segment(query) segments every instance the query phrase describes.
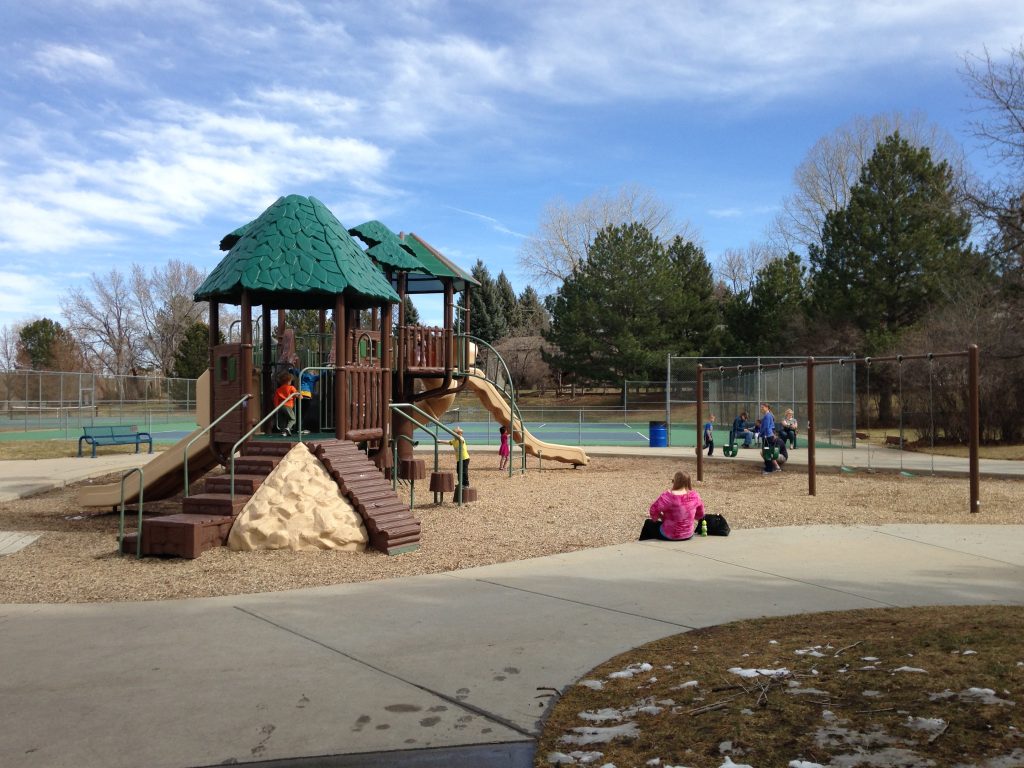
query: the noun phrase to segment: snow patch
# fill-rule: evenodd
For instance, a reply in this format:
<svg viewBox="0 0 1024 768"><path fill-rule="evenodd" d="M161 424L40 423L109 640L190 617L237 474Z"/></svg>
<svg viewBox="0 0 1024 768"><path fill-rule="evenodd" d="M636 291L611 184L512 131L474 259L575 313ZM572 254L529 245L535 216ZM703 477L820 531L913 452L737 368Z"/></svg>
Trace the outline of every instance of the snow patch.
<svg viewBox="0 0 1024 768"><path fill-rule="evenodd" d="M654 668L651 664L644 662L645 663L633 664L620 671L611 673L608 677L610 679L629 679L641 672L649 672Z"/></svg>
<svg viewBox="0 0 1024 768"><path fill-rule="evenodd" d="M768 669L752 669L746 668L734 667L726 670L743 678L752 678L760 676L771 677L784 677L790 675L790 671L786 668Z"/></svg>
<svg viewBox="0 0 1024 768"><path fill-rule="evenodd" d="M931 734L941 733L946 728L947 724L945 720L941 718L927 718L908 716L904 725L912 730L925 732Z"/></svg>
<svg viewBox="0 0 1024 768"><path fill-rule="evenodd" d="M799 759L797 760L793 760L788 763L788 768L826 768L822 764Z"/></svg>
<svg viewBox="0 0 1024 768"><path fill-rule="evenodd" d="M596 722L601 722L609 720L622 721L622 714L619 710L610 708L594 711L586 711L578 713L579 718L587 721Z"/></svg>
<svg viewBox="0 0 1024 768"><path fill-rule="evenodd" d="M593 690L603 690L604 684L602 681L593 679L588 679L584 680L581 680L578 684Z"/></svg>
<svg viewBox="0 0 1024 768"><path fill-rule="evenodd" d="M898 672L911 673L915 673L928 674L927 671L921 668L906 666L902 666L891 670L895 673Z"/></svg>

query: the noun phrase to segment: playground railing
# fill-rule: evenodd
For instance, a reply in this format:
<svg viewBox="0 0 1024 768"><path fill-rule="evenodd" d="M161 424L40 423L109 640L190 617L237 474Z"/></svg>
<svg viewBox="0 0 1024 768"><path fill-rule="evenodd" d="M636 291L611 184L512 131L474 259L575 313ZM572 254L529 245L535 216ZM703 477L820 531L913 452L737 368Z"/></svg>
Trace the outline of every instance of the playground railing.
<svg viewBox="0 0 1024 768"><path fill-rule="evenodd" d="M233 445L230 454L229 466L230 478L230 497L232 502L234 502L235 494L235 462L238 449L243 444L258 431L266 423L273 418L276 418L277 413L287 406L290 401L301 397L297 391L286 398L277 406L270 411Z"/></svg>
<svg viewBox="0 0 1024 768"><path fill-rule="evenodd" d="M125 480L137 471L139 476L137 535L136 557L141 559L144 497L144 472L142 467L135 467L124 472L121 477L120 484L118 547L119 554L123 554L123 549L125 533Z"/></svg>
<svg viewBox="0 0 1024 768"><path fill-rule="evenodd" d="M183 450L184 486L183 497L189 497L189 482L188 457L191 446L203 436L209 434L212 429L221 421L235 410L244 405L253 396L246 394L237 402L219 416L186 444Z"/></svg>
<svg viewBox="0 0 1024 768"><path fill-rule="evenodd" d="M458 334L457 338L463 343L458 343L459 359L458 370L463 376L480 378L491 383L508 403L509 423L508 427L510 440L517 442L521 453L521 463L518 471L526 473L526 448L525 425L516 400L514 382L504 359L492 345L480 338L467 334ZM470 372L468 361L468 343L474 343L493 354L495 372L494 376L487 376L487 369L482 377ZM514 470L511 461L508 462L509 476L513 475ZM518 433L519 441L515 440Z"/></svg>
<svg viewBox="0 0 1024 768"><path fill-rule="evenodd" d="M405 411L408 409L423 416L428 424L433 424L435 431L438 427L451 435L453 439L460 442L456 454L456 471L459 481L456 487L456 501L457 505L462 505L462 485L461 478L463 478L461 452L461 444L465 442L460 435L436 419L426 411L411 403L392 403L389 407L391 411L410 421L415 425L420 425L420 421ZM434 472L438 471L439 463L439 439L435 433L426 432L432 436L434 443ZM398 446L397 442L393 442L393 489L397 489L397 452Z"/></svg>

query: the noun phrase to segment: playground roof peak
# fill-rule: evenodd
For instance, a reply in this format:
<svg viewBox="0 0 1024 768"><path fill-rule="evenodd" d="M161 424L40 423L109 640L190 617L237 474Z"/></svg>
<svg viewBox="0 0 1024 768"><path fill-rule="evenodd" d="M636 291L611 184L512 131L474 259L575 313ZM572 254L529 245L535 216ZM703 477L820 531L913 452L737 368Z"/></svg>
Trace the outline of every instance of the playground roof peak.
<svg viewBox="0 0 1024 768"><path fill-rule="evenodd" d="M402 244L410 250L430 274L409 274L408 279L408 290L409 294L424 293L438 293L444 291L444 279L452 279L455 291L463 291L468 285L479 286L479 282L469 273L459 267L417 235L413 233L403 233L398 236Z"/></svg>
<svg viewBox="0 0 1024 768"><path fill-rule="evenodd" d="M243 289L249 292L251 302L275 308L303 309L330 308L336 295L343 294L357 306L367 306L383 301L397 302L399 298L384 275L367 254L352 239L343 225L322 202L313 197L290 195L278 199L256 219L226 236L221 242L221 247L228 246L228 252L195 293L195 300L240 304Z"/></svg>
<svg viewBox="0 0 1024 768"><path fill-rule="evenodd" d="M349 229L349 234L360 238L368 247L367 252L382 268L399 271L429 273L428 269L418 260L411 250L400 241L399 236L382 223L376 220L372 220Z"/></svg>

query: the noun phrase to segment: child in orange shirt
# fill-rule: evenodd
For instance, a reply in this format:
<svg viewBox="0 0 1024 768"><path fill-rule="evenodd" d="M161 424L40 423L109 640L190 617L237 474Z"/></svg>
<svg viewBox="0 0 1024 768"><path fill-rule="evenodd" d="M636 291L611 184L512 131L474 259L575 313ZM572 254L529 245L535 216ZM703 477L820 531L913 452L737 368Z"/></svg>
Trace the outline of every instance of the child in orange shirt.
<svg viewBox="0 0 1024 768"><path fill-rule="evenodd" d="M275 392L274 399L274 406L276 407L287 400L287 403L282 411L286 419L286 425L280 432L286 436L290 436L291 430L295 427L296 421L295 410L294 405L295 399L292 395L298 395L298 391L293 383L292 375L287 371L282 371L279 375L277 380L279 385Z"/></svg>

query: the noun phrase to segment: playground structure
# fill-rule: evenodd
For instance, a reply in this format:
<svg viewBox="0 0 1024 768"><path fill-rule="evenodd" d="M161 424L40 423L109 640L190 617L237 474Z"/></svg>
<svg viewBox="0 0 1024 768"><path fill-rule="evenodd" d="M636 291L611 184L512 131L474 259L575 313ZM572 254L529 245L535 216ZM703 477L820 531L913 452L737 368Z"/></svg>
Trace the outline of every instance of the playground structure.
<svg viewBox="0 0 1024 768"><path fill-rule="evenodd" d="M493 416L506 425L523 456L518 471L524 471L527 451L576 466L588 463L584 450L537 442L522 426L510 380L497 381L476 367L468 297L476 281L415 234L396 234L375 220L349 230L317 199L293 195L277 199L261 216L223 238L220 248L228 252L195 294L195 301L209 301L210 365L198 389L198 428L144 468L137 490L125 492L124 483L84 490L79 499L84 506L108 506L164 497L184 491L182 514L146 519L137 533L123 538L122 551L194 557L211 546L224 543L236 517L296 442L274 436L276 417L285 405L272 406L275 376L299 358L302 371L319 374L318 398L295 403L300 420L303 406L315 409L319 431L308 447L323 463L343 494L363 518L372 548L393 554L418 547L419 523L395 491L398 480L413 482L426 477L425 460L413 458L414 430L424 422L455 436L440 420L455 394L469 385ZM405 320L405 298L419 293L443 296L442 327L410 326ZM313 339L297 339L285 326L286 309L317 310L320 325ZM458 503L475 499L475 488L456 486L454 473L438 471L436 454L429 485L436 497L451 491ZM240 306L241 319L222 344L219 333L219 307L224 303ZM229 474L206 478L203 492L189 495L189 483L219 463ZM464 307L456 324L456 293L465 293ZM261 310L254 324L254 307Z"/></svg>
<svg viewBox="0 0 1024 768"><path fill-rule="evenodd" d="M782 362L769 366L761 365L758 370L775 369L779 371L804 369L805 390L804 415L806 435L808 474L808 495L816 495L816 427L819 416L818 403L816 397L816 383L821 371L827 366L853 369L862 365L868 372L874 364L893 363L897 366L897 375L900 416L898 448L904 448L903 417L906 403L902 390L902 365L912 361L927 361L929 368L929 398L933 398L932 381L932 364L938 360L965 358L967 399L966 406L966 432L968 436L970 497L969 512L980 512L980 483L979 460L980 430L979 407L979 351L977 345L972 344L964 351L856 358L820 359L809 357L799 362ZM699 362L696 367L695 398L697 433L697 479L703 480L704 470L703 451L699 448L707 392L716 374L724 378L726 373L742 374L743 366L707 368ZM933 421L929 430L934 449L935 426ZM933 412L933 403L929 402L929 417Z"/></svg>

